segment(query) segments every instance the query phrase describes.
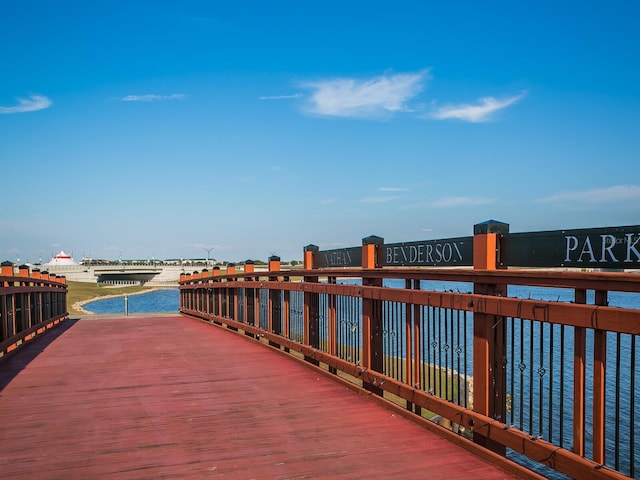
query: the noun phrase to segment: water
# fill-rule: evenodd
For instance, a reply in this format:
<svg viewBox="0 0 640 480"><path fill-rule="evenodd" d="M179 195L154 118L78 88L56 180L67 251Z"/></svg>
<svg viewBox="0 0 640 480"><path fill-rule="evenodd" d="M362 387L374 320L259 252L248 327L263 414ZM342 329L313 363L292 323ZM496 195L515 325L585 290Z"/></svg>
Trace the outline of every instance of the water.
<svg viewBox="0 0 640 480"><path fill-rule="evenodd" d="M162 289L142 294L130 295L127 297L129 314L134 313L177 312L179 307L179 291L176 287L169 289ZM99 300L84 305L84 309L96 314L124 314L124 297L116 297L107 299Z"/></svg>

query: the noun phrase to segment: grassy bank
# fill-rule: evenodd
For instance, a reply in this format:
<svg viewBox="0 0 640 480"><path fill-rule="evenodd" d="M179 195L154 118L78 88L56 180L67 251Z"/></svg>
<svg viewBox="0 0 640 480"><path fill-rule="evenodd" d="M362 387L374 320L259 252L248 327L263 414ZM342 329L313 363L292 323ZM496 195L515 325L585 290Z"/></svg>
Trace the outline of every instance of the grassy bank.
<svg viewBox="0 0 640 480"><path fill-rule="evenodd" d="M124 295L150 291L154 288L146 286L117 286L111 287L99 286L94 283L68 281L67 304L69 313L73 315L81 315L85 313L76 307L79 303L99 299L102 297Z"/></svg>

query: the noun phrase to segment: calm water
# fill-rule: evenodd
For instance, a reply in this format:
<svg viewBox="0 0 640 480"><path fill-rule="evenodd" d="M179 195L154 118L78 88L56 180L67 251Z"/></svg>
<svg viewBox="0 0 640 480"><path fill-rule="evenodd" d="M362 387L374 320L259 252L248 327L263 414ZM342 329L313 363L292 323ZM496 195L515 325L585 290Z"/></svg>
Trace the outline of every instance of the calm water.
<svg viewBox="0 0 640 480"><path fill-rule="evenodd" d="M176 288L158 290L148 293L127 296L129 314L130 313L177 312L179 307L179 290ZM117 297L92 302L85 305L84 308L89 311L98 314L124 313L124 297Z"/></svg>

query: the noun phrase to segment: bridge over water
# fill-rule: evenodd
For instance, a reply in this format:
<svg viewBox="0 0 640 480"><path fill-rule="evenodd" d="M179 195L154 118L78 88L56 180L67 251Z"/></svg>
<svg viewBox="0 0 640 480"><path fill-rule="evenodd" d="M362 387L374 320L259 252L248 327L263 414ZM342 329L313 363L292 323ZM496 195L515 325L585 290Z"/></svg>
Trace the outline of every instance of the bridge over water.
<svg viewBox="0 0 640 480"><path fill-rule="evenodd" d="M184 263L167 263L159 262L135 263L126 262L120 263L115 262L107 264L53 265L45 267L48 272L64 277L70 281L127 285L135 284L160 285L177 285L181 274L190 273L207 268L214 268L213 263L202 261L198 262L188 261ZM266 266L259 265L257 270L266 270Z"/></svg>
<svg viewBox="0 0 640 480"><path fill-rule="evenodd" d="M638 471L640 415L637 386L640 382L640 275L620 271L640 267L640 226L509 235L503 224L477 224L473 237L386 245L380 237L366 237L358 248L323 251L312 245L304 248L305 263L303 271L281 271L278 257L271 257L267 272L256 272L247 264L243 272L208 270L180 275L180 315L167 318L69 320L64 308L65 278L36 276L4 265L0 281L1 352L18 365L7 381L0 400L0 415L12 416L12 408L1 402L17 380L22 395L33 391L36 396L20 404L20 420L33 422L33 430L45 423L49 377L38 377L39 371L55 373L55 362L77 365L76 376L49 383L75 386L74 407L81 419L95 421L80 406L112 397L119 408L105 406L97 412L118 426L118 411L131 418L130 429L97 425L91 435L93 454L104 456L93 467L168 474L201 472L207 458L225 459L209 466L212 475L224 473L236 478L310 476L423 478L441 472L446 479L485 468L486 463L532 479L539 475L514 464L511 459L542 473L579 478L634 478ZM15 457L37 461L36 454L0 440L0 460ZM482 457L460 457L431 438L425 429ZM25 345L38 352L34 337L49 338L58 331L63 333L30 362ZM414 438L411 427L394 423L401 417L417 423L423 432ZM392 408L379 417L360 401ZM160 417L165 408L181 426L168 427ZM583 270L534 270L526 267L553 266L563 269L578 266ZM11 436L32 438L20 428L11 428ZM58 409L51 420L60 432L69 422L57 422ZM236 428L225 423L227 418L239 418ZM286 365L300 367L304 374L292 373ZM347 390L362 393L342 401ZM74 347L62 354L66 338ZM488 471L475 476L493 479ZM602 267L620 272L595 272ZM74 419L72 430L82 429ZM218 399L225 408L214 409ZM229 349L242 353L234 358ZM338 410L323 410L337 404Z"/></svg>

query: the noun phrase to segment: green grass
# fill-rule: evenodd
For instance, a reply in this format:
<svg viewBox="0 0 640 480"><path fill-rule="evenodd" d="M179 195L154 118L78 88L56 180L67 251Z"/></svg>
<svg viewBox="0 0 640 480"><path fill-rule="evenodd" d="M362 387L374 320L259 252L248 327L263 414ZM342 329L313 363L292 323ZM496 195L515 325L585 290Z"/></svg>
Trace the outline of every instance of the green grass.
<svg viewBox="0 0 640 480"><path fill-rule="evenodd" d="M94 283L84 282L78 282L68 281L67 302L67 308L70 314L77 315L81 315L85 313L74 309L73 305L78 302L90 300L100 297L115 295L120 295L137 293L151 290L153 288L146 286L122 286L110 287L100 286Z"/></svg>

